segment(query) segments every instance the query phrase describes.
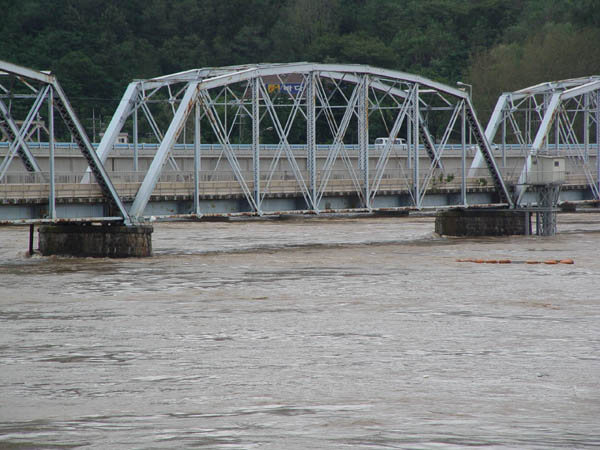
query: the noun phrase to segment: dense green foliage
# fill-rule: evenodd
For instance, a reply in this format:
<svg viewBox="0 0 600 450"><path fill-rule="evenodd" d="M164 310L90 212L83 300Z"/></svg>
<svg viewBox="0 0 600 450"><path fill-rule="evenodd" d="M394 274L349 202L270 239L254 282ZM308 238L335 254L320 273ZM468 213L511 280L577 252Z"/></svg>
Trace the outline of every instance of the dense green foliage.
<svg viewBox="0 0 600 450"><path fill-rule="evenodd" d="M474 83L474 99L484 118L501 91L517 89L541 81L600 73L600 11L597 0L103 0L0 0L0 7L3 13L0 32L0 59L39 69L49 69L56 73L74 104L84 110L92 106L110 116L128 81L199 67L259 62L306 61L360 63L411 72L452 84L459 80Z"/></svg>

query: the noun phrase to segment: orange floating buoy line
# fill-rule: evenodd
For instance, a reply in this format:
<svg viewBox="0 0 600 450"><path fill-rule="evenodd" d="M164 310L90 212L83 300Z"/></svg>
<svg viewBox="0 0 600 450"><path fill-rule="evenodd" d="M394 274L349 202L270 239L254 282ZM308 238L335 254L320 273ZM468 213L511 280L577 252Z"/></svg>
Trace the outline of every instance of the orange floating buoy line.
<svg viewBox="0 0 600 450"><path fill-rule="evenodd" d="M511 263L520 264L531 264L529 265L538 264L554 265L561 264L574 264L574 260L570 258L558 260L559 259L552 259L541 261L537 260L515 261L508 259L473 259L469 258L467 259L456 259L456 262L465 263L467 262L481 264L513 264Z"/></svg>

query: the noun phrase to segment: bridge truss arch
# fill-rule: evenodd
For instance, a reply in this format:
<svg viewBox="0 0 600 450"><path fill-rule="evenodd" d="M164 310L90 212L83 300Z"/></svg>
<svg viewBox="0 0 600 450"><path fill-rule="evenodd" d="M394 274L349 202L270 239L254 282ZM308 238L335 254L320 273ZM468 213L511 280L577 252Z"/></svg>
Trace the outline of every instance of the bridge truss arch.
<svg viewBox="0 0 600 450"><path fill-rule="evenodd" d="M7 149L0 161L0 183L7 183L9 168L14 160L20 159L27 172L17 174L18 179L24 186L45 185L48 196L48 209L42 212L43 220L53 221L57 219L55 185L59 176L54 166L55 156L55 125L63 125L64 133L70 135L73 145L80 151L86 162L89 172L100 189L101 196L104 198L103 219L121 220L126 224L130 224L129 215L120 197L66 95L56 77L49 72L42 72L0 60L0 142L6 141ZM39 163L31 147L33 134L43 129L48 138L47 147L37 143L38 156L44 153L49 155L46 168ZM60 120L55 120L55 112L59 113ZM28 219L26 214L18 219ZM47 110L42 107L47 104Z"/></svg>
<svg viewBox="0 0 600 450"><path fill-rule="evenodd" d="M503 155L506 147L517 148L526 159L524 165L504 174L506 178L515 184L514 202L518 205L524 202L527 176L536 158L544 155L565 157L569 161L570 179L581 178L583 184L587 184L595 199L600 200L600 158L596 157L594 163L590 157L593 148L596 148L595 156L600 153L600 76L583 77L543 83L512 92L503 93L498 100L485 131L487 141L494 142ZM475 176L475 171L485 167L483 156L479 154L474 158L470 171L470 176Z"/></svg>
<svg viewBox="0 0 600 450"><path fill-rule="evenodd" d="M129 212L134 221L142 219L152 194L164 173L185 177L170 154L176 145L191 134L194 142L194 165L191 176L195 185L193 213L200 214L198 185L216 168L200 168L202 142L211 141L219 146L218 165L225 166L240 189L249 211L261 214L270 210L269 199L270 192L287 190L290 182L301 200L298 209L318 212L328 208L327 197L338 180L344 180L357 197L360 207L369 210L384 206L378 195L383 190L405 190L410 207L424 207L425 192L436 177L443 176L442 154L453 143L463 144L462 194L457 204L466 204L465 137L469 128L483 152L485 165L498 195L498 203L510 203L511 199L469 98L464 91L415 75L361 65L294 63L290 64L267 64L197 69L130 83L98 147L98 157L105 162L126 122L132 128L134 147L138 141L138 115L146 118L146 126L158 142L158 149L142 179ZM407 163L390 165L390 155L404 151ZM383 145L373 146L375 137L387 137ZM141 172L134 161L134 170Z"/></svg>

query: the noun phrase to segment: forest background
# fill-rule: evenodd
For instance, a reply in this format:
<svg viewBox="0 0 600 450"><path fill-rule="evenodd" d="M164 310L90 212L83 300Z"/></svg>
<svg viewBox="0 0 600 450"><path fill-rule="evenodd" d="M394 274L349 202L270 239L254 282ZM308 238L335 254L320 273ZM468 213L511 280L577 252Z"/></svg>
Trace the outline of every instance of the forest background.
<svg viewBox="0 0 600 450"><path fill-rule="evenodd" d="M458 81L473 84L473 99L482 123L486 123L497 98L502 92L516 90L539 82L600 74L600 0L102 0L0 0L0 59L41 70L51 70L57 76L86 126L90 117L104 117L105 126L131 79L147 78L194 68L248 63L309 61L327 63L360 63L417 74L452 85Z"/></svg>

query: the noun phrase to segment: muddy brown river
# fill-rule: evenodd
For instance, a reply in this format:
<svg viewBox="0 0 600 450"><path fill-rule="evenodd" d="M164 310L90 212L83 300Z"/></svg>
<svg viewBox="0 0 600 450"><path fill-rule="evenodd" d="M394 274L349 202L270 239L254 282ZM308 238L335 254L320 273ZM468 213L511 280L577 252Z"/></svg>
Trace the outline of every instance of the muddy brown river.
<svg viewBox="0 0 600 450"><path fill-rule="evenodd" d="M600 440L600 214L562 214L555 237L447 238L434 235L432 217L263 221L241 221L230 223L156 223L152 259L105 259L26 256L28 228L0 227L0 449L15 449L461 449L467 447L499 449L599 448ZM574 265L524 264L525 260L574 259ZM458 263L466 259L511 259L512 264Z"/></svg>

